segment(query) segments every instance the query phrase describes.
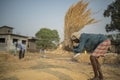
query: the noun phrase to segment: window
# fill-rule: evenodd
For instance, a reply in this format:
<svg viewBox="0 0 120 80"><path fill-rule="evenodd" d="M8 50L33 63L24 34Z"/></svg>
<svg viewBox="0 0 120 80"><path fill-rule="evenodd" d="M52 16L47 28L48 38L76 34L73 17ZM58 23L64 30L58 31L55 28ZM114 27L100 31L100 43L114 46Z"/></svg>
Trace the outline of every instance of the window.
<svg viewBox="0 0 120 80"><path fill-rule="evenodd" d="M13 39L13 43L18 42L18 39Z"/></svg>
<svg viewBox="0 0 120 80"><path fill-rule="evenodd" d="M8 30L8 33L12 32L10 31L12 30Z"/></svg>
<svg viewBox="0 0 120 80"><path fill-rule="evenodd" d="M26 40L22 40L22 43L25 44L26 44Z"/></svg>
<svg viewBox="0 0 120 80"><path fill-rule="evenodd" d="M0 38L0 43L5 43L5 38Z"/></svg>

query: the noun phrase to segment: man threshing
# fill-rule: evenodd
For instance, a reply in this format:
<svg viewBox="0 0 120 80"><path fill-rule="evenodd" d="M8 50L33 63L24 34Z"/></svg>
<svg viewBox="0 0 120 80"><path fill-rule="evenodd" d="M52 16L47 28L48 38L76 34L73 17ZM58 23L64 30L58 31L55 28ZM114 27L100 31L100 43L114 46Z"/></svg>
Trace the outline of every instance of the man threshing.
<svg viewBox="0 0 120 80"><path fill-rule="evenodd" d="M81 29L82 29L87 25L92 24L97 22L96 19L92 18L91 15L91 9L88 9L87 7L89 4L89 2L85 2L84 0L80 0L79 2L71 6L66 14L65 19L64 36L65 40L64 38L65 49L66 47L71 48L72 46L71 46L73 43L73 50L76 54L74 57L75 57L79 54L83 52L85 50L92 53L90 56L90 60L93 68L94 74L94 78L90 79L91 80L103 80L103 75L101 70L100 65L98 61L98 58L105 55L106 52L109 47L111 42L110 41L107 37L101 34L88 34L86 33L78 34L77 31L81 31ZM71 40L72 40L72 44L71 45Z"/></svg>
<svg viewBox="0 0 120 80"><path fill-rule="evenodd" d="M98 58L101 57L105 56L105 54L109 47L111 43L109 39L105 36L101 34L93 34L83 33L81 34L77 32L76 32L72 34L71 38L73 45L73 51L77 54L73 57L77 57L75 56L81 53L85 50L89 51L87 52L92 52L91 56L90 54L90 59L93 69L94 73L94 77L88 80L103 80L103 75L101 69L100 62L99 64Z"/></svg>

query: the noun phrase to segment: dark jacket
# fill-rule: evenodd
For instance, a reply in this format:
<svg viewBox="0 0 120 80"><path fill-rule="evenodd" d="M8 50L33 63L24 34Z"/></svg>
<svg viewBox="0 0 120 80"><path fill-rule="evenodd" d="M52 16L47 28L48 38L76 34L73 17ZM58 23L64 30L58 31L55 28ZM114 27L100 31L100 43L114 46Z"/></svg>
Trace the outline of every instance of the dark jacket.
<svg viewBox="0 0 120 80"><path fill-rule="evenodd" d="M79 45L75 47L74 46L73 52L78 53L80 53L84 51L85 50L87 50L89 52L93 52L98 45L102 42L107 39L107 37L101 34L92 34L82 33L79 39Z"/></svg>

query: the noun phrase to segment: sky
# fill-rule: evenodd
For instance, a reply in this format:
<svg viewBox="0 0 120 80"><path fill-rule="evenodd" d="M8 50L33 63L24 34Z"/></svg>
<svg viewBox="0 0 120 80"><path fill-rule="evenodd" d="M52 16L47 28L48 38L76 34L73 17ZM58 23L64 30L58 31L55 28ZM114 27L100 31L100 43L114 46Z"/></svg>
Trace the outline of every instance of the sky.
<svg viewBox="0 0 120 80"><path fill-rule="evenodd" d="M72 5L78 2L80 0L0 0L0 27L6 25L14 28L14 33L19 34L21 34L27 36L35 36L35 32L36 33L42 28L56 29L58 32L61 39L61 42L64 38L64 18L66 14L66 13L70 7ZM90 33L94 33L99 34L97 33L102 33L106 34L105 27L105 25L109 23L110 22L110 18L104 18L103 13L106 8L107 10L107 6L114 0L86 0L91 2L87 8L92 10L92 15L90 16L96 19L101 21L98 21L100 22L91 25L87 25L82 31L83 32Z"/></svg>

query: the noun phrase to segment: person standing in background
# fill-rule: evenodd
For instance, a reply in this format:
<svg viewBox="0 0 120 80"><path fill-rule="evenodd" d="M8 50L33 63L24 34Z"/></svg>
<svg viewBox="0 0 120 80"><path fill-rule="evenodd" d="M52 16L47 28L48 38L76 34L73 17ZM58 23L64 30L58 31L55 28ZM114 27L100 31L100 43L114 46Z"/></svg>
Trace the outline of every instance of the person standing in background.
<svg viewBox="0 0 120 80"><path fill-rule="evenodd" d="M17 44L17 48L19 48L19 59L20 59L24 58L25 54L25 52L26 48L25 43L18 42Z"/></svg>

